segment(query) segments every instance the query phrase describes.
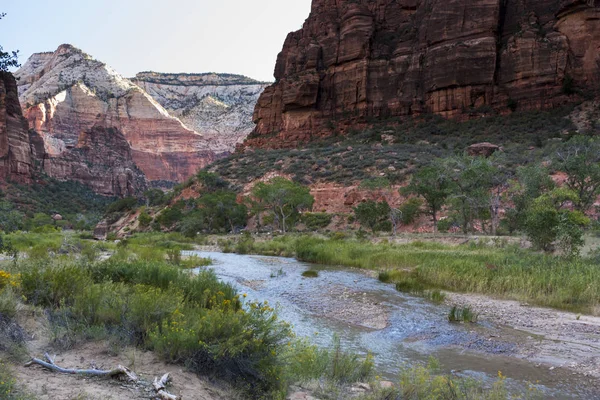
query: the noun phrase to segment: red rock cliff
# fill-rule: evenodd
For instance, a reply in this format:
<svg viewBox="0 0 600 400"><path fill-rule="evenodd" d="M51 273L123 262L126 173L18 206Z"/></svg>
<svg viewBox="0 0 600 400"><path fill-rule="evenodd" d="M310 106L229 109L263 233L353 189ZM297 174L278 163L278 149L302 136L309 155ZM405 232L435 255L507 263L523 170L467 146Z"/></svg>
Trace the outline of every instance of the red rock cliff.
<svg viewBox="0 0 600 400"><path fill-rule="evenodd" d="M521 110L549 108L568 101L571 86L596 94L600 85L600 0L313 0L311 13L301 29L288 35L275 67L276 82L265 90L255 109L254 116L257 127L246 142L246 146L269 147L291 146L315 136L330 134L334 127L343 131L347 127L370 119L436 113L446 117L461 117L470 111L484 106L507 112L509 104Z"/></svg>
<svg viewBox="0 0 600 400"><path fill-rule="evenodd" d="M10 73L0 71L0 180L4 181L8 180L20 183L27 183L31 181L33 168L32 167L32 160L28 134L28 125L26 120L23 116L18 97L16 80Z"/></svg>
<svg viewBox="0 0 600 400"><path fill-rule="evenodd" d="M111 175L122 176L122 167L134 172L133 164L137 165L148 181L180 182L195 174L197 170L218 158L219 154L205 137L188 128L178 119L172 116L145 91L106 65L70 45L62 45L54 52L33 54L16 74L19 79L20 100L31 129L36 131L42 141L47 161L43 167L49 175L61 179L71 179L73 173L77 172L77 176L84 177L91 174L80 169L81 135L98 135L98 140L92 140L94 151L106 150L106 157L92 157L98 164L94 164L90 170L100 171L109 165L113 165L104 175L105 181L90 181L86 178L76 179L89 184L102 194L119 194L132 185L112 185L116 181L125 181L121 178L110 179ZM119 156L112 160L105 158L113 155ZM110 146L117 146L113 152Z"/></svg>

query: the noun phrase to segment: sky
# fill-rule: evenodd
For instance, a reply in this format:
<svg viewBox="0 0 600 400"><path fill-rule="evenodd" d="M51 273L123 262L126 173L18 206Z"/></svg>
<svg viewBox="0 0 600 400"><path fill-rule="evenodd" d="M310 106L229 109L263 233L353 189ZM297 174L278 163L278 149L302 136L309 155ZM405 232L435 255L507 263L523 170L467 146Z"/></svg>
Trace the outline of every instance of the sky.
<svg viewBox="0 0 600 400"><path fill-rule="evenodd" d="M22 65L32 53L55 50L60 44L69 43L111 66L124 76L131 77L142 71L199 73L204 72L234 73L265 81L272 81L276 58L288 33L300 29L310 10L311 0L103 0L99 1L79 0L2 0L0 10L8 15L0 21L0 44L6 51L19 49L19 60Z"/></svg>

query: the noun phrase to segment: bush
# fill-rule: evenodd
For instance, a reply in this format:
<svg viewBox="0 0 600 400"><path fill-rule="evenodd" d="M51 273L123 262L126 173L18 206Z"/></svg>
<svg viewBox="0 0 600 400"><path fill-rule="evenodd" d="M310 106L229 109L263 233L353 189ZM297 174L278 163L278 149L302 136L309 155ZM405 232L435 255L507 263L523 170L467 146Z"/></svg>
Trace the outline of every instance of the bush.
<svg viewBox="0 0 600 400"><path fill-rule="evenodd" d="M127 197L118 200L109 205L107 209L107 213L114 213L121 212L130 211L137 207L138 203L137 199L133 197Z"/></svg>
<svg viewBox="0 0 600 400"><path fill-rule="evenodd" d="M65 262L57 262L53 265L49 265L47 261L45 262L34 262L28 265L23 271L21 275L21 289L23 294L27 299L31 303L42 306L55 307L72 304L75 295L83 291L85 287L89 286L92 282L91 278L88 272L77 265Z"/></svg>
<svg viewBox="0 0 600 400"><path fill-rule="evenodd" d="M406 225L412 224L419 215L423 204L422 200L418 198L410 198L399 207L401 214L401 219L403 224Z"/></svg>
<svg viewBox="0 0 600 400"><path fill-rule="evenodd" d="M302 214L301 218L301 222L305 225L308 230L314 231L326 228L332 221L333 215L326 213L312 213L308 212Z"/></svg>

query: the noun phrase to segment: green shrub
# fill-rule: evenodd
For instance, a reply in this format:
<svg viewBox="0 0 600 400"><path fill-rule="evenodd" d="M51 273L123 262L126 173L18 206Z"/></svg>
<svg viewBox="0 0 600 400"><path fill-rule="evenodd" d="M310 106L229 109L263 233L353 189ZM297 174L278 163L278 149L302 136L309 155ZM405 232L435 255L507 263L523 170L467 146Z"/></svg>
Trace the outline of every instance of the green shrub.
<svg viewBox="0 0 600 400"><path fill-rule="evenodd" d="M404 225L412 224L419 215L421 211L421 208L423 204L422 200L418 198L410 198L399 207L401 214L401 220Z"/></svg>
<svg viewBox="0 0 600 400"><path fill-rule="evenodd" d="M92 283L89 273L78 265L65 262L56 261L53 265L47 262L34 262L26 266L21 274L21 291L28 301L34 304L44 306L55 307L72 304L75 295L81 292Z"/></svg>
<svg viewBox="0 0 600 400"><path fill-rule="evenodd" d="M302 214L301 218L301 222L305 225L308 230L314 231L326 228L330 224L332 220L333 216L332 214L324 213L311 213L307 212Z"/></svg>
<svg viewBox="0 0 600 400"><path fill-rule="evenodd" d="M137 199L133 197L128 197L117 200L108 206L107 211L109 213L114 213L121 212L130 211L137 207L138 203Z"/></svg>
<svg viewBox="0 0 600 400"><path fill-rule="evenodd" d="M0 287L0 319L2 315L6 318L11 319L15 318L17 311L17 301L16 294L12 287L9 286L4 288Z"/></svg>

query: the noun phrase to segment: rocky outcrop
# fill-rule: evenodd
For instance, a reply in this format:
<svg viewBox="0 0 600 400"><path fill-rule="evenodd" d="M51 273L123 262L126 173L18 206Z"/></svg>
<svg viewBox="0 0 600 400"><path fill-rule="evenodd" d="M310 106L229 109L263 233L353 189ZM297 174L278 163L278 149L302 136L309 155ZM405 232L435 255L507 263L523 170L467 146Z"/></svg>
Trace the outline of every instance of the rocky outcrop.
<svg viewBox="0 0 600 400"><path fill-rule="evenodd" d="M33 164L31 150L29 142L27 120L23 117L18 97L16 81L12 74L0 71L0 179L4 181L12 181L20 183L30 183L33 171Z"/></svg>
<svg viewBox="0 0 600 400"><path fill-rule="evenodd" d="M335 130L343 133L351 127L370 120L434 113L447 117L466 118L480 110L496 109L501 112L550 108L576 98L578 93L597 94L600 86L600 3L596 0L542 0L525 2L517 0L313 0L311 13L301 29L288 35L275 67L276 82L261 95L253 115L257 126L246 142L246 146L269 147L288 147L321 135L329 135Z"/></svg>
<svg viewBox="0 0 600 400"><path fill-rule="evenodd" d="M61 179L74 179L89 184L101 193L119 195L141 187L138 167L148 181L181 182L218 157L219 153L205 137L188 128L178 119L170 115L164 108L142 89L107 66L70 45L61 45L55 52L34 54L16 74L19 79L20 100L30 127L40 135L37 140L42 142L45 160L44 169L51 176ZM99 179L92 179L100 171L104 171Z"/></svg>
<svg viewBox="0 0 600 400"><path fill-rule="evenodd" d="M480 157L485 157L487 158L491 156L496 152L501 150L500 146L487 142L477 143L472 145L468 147L466 151L469 156Z"/></svg>
<svg viewBox="0 0 600 400"><path fill-rule="evenodd" d="M188 127L203 135L210 143L213 150L219 152L232 152L235 148L236 144L241 143L255 127L252 121L253 110L260 95L268 84L239 75L210 73L202 74L167 74L152 72L144 72L137 75L131 80L144 90L160 104L173 116L178 118Z"/></svg>
<svg viewBox="0 0 600 400"><path fill-rule="evenodd" d="M82 132L81 133L76 144L64 152L52 154L46 152L46 146L50 140L34 131L30 131L30 140L34 149L35 158L39 161L40 166L47 175L60 180L72 180L86 184L95 192L102 195L124 197L138 195L147 189L147 184L145 176L139 169L134 161L131 149L123 134L115 128L108 128L96 126Z"/></svg>

